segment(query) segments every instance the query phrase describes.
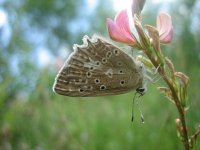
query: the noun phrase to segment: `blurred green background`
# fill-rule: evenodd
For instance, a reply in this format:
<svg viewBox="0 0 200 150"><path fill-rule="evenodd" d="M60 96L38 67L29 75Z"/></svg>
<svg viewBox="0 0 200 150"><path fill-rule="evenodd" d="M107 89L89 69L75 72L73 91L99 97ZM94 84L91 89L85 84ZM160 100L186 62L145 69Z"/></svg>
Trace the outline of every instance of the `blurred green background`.
<svg viewBox="0 0 200 150"><path fill-rule="evenodd" d="M115 13L127 5L126 0L34 0L0 0L0 150L91 150L95 149L104 150L119 150L123 149L127 150L131 149L138 150L176 150L183 149L179 138L178 140L175 124L175 119L178 115L174 105L158 92L155 84L149 84L147 94L142 97L140 101L142 110L145 117L145 124L140 123L140 115L136 105L135 107L135 119L132 124L131 119L132 100L134 92L121 95L104 97L78 98L65 97L53 93L52 88L55 76L71 51L74 43L82 44L82 36L86 34L90 36L95 33L108 38L106 31L105 21L107 17L114 18ZM147 1L143 13L143 19L145 23L155 25L156 16L159 11L165 11L171 14L173 20L174 30L174 39L172 44L163 47L164 52L173 62L177 70L186 73L190 78L187 120L189 132L190 134L194 132L200 122L200 23L200 0L164 0L166 1L157 0ZM195 149L200 149L200 140L198 139ZM164 85L161 81L157 85Z"/></svg>

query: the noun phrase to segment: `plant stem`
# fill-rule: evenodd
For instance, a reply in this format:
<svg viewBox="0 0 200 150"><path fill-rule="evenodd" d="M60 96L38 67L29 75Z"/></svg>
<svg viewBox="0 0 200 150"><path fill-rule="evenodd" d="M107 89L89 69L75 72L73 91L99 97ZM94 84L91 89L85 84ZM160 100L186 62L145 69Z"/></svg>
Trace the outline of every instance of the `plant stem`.
<svg viewBox="0 0 200 150"><path fill-rule="evenodd" d="M149 54L149 51L144 50L144 51L148 57L151 61L155 68L158 68L158 72L161 76L168 86L172 93L172 97L173 96L176 107L177 107L181 122L182 126L182 142L185 148L185 150L190 150L189 142L188 138L188 134L186 124L184 108L182 106L180 102L181 102L178 97L176 93L176 91L170 81L167 77L165 70L163 66L159 66L159 65L156 60L155 61L154 56L153 58L150 52Z"/></svg>
<svg viewBox="0 0 200 150"><path fill-rule="evenodd" d="M166 76L166 74L163 68L161 68L159 73L161 74L163 79L167 84L171 91L174 99L174 101L178 110L180 118L182 125L182 129L183 133L182 131L183 135L182 133L183 141L181 142L183 142L185 149L186 150L190 150L188 136L186 124L185 117L184 109L181 105L180 100L179 100L174 88Z"/></svg>

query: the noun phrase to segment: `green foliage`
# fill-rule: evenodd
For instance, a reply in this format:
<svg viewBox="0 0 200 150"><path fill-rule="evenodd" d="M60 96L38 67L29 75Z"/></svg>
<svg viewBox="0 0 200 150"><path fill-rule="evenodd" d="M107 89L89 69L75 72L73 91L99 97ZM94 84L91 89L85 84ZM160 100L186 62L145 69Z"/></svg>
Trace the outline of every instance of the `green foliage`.
<svg viewBox="0 0 200 150"><path fill-rule="evenodd" d="M37 147L44 149L114 149L149 149L147 148L153 149L158 146L161 141L164 143L162 149L176 149L180 148L178 142L172 118L174 118L173 111L169 112L170 106L167 101L161 101L158 108L158 101L149 101L150 93L142 100L142 104L146 104L142 108L147 122L143 125L139 119L139 113L136 107L135 120L133 124L131 121L131 101L130 97L134 97L131 93L119 96L104 97L98 98L80 98L78 99L66 97L64 98L57 95L53 95L44 88L38 87L41 90L46 92L40 93L40 98L36 99L32 94L28 103L23 101L23 99L12 103L10 107L10 111L5 114L4 126L2 127L2 131L7 131L4 136L8 138L3 141L9 142L14 149L22 149L22 147L26 147L28 149L33 149ZM161 98L162 94L155 97L150 96L155 100ZM150 91L154 93L157 91Z"/></svg>
<svg viewBox="0 0 200 150"><path fill-rule="evenodd" d="M73 43L81 43L81 39L84 34L92 35L94 33L105 35L106 31L105 20L108 17L114 17L114 12L111 8L112 3L109 1L98 1L96 8L90 14L86 14L86 1L76 0L63 0L57 1L53 0L43 1L38 0L16 1L7 0L3 2L1 7L7 14L12 33L8 43L4 42L1 37L0 52L0 149L27 150L32 149L57 150L70 149L109 149L113 150L122 149L150 149L175 150L182 149L180 141L177 137L174 120L177 116L177 112L174 112L174 107L163 95L158 93L154 84L149 84L148 93L139 100L145 117L145 124L140 123L140 114L135 105L135 119L133 123L131 121L131 108L133 93L128 93L123 95L93 98L73 98L60 96L52 92L52 86L57 72L56 64L53 62L44 68L38 67L37 63L38 59L36 54L38 47L44 47L56 58L60 45L69 44L71 49ZM200 104L199 97L200 70L199 53L200 29L196 29L195 33L190 30L193 17L184 17L177 9L179 5L186 6L188 13L195 12L194 8L197 1L183 2L177 1L171 8L171 15L172 15L175 33L174 42L171 46L165 48L164 52L172 61L179 70L185 72L190 78L188 103L190 107L187 115L189 128L191 129L190 134L195 131L194 125L198 126L200 114L199 108ZM149 14L155 14L154 9L147 9L144 15L151 22L155 16ZM75 22L85 18L89 26L88 29L82 30L81 22ZM199 138L195 148L200 149ZM79 27L77 31L73 31L75 25ZM4 30L0 26L0 31Z"/></svg>

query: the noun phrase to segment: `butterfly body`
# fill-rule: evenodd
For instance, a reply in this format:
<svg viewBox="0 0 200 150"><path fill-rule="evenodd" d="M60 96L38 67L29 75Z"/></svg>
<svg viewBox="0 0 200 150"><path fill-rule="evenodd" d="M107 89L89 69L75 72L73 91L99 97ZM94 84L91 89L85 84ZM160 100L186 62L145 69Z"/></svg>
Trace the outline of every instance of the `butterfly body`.
<svg viewBox="0 0 200 150"><path fill-rule="evenodd" d="M111 44L100 38L92 38L85 37L83 40L83 45L74 45L74 51L68 58L64 65L59 72L56 78L54 83L53 90L57 93L61 95L70 96L100 96L113 95L125 93L132 90L141 89L143 86L143 67L138 63L130 56L112 44Z"/></svg>

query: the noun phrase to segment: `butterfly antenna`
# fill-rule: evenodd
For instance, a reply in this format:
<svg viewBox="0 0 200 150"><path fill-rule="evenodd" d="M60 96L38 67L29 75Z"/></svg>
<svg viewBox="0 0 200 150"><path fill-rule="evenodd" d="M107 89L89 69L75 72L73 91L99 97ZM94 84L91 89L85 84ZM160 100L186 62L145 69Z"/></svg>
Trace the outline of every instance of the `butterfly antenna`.
<svg viewBox="0 0 200 150"><path fill-rule="evenodd" d="M140 114L142 124L143 122L144 124L144 116L140 107L139 101L138 100L140 96L143 96L141 95L140 94L136 100L136 103L138 107Z"/></svg>
<svg viewBox="0 0 200 150"><path fill-rule="evenodd" d="M132 105L132 115L131 120L133 123L134 117L134 103L136 96L137 92L135 92L135 94L133 98Z"/></svg>

